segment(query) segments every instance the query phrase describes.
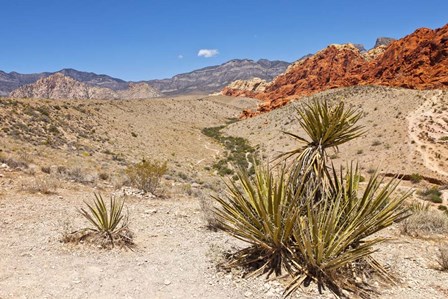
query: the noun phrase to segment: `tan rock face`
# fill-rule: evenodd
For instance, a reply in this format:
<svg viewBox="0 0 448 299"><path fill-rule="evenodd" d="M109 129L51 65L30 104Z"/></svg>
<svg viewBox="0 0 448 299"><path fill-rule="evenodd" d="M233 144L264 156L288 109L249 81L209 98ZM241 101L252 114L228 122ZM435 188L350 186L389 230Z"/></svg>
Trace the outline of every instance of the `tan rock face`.
<svg viewBox="0 0 448 299"><path fill-rule="evenodd" d="M23 86L11 92L9 96L17 98L32 98L55 99L130 99L151 98L159 96L161 95L156 89L145 83L130 83L128 89L116 91L111 89L91 86L75 80L60 73L53 74L55 75L40 79L35 83Z"/></svg>
<svg viewBox="0 0 448 299"><path fill-rule="evenodd" d="M269 84L264 92L257 92L250 95L263 101L256 112L245 111L242 116L248 117L277 108L284 105L292 99L329 89L357 85L377 85L403 87L413 89L448 89L448 24L442 28L434 30L423 28L399 40L391 42L388 46L382 45L362 54L353 44L341 45L332 45L310 57L297 62L290 66L284 74L280 75ZM232 92L227 91L227 95L237 94L236 90Z"/></svg>
<svg viewBox="0 0 448 299"><path fill-rule="evenodd" d="M257 93L264 92L268 85L268 81L258 78L254 78L250 80L237 80L233 82L224 88L221 95L236 96L244 96L251 97Z"/></svg>

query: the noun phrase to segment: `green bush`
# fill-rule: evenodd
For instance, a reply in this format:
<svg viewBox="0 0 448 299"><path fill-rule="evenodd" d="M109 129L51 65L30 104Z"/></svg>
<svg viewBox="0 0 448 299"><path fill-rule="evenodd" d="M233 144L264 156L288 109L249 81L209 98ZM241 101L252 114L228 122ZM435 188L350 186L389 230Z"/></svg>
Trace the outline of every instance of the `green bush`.
<svg viewBox="0 0 448 299"><path fill-rule="evenodd" d="M126 173L129 178L132 185L137 188L147 192L155 193L157 188L159 187L162 176L167 172L167 162L150 161L143 159L142 161L127 168Z"/></svg>
<svg viewBox="0 0 448 299"><path fill-rule="evenodd" d="M413 173L412 175L411 173L410 180L413 183L418 183L422 181L423 179L423 178L420 174L416 173Z"/></svg>

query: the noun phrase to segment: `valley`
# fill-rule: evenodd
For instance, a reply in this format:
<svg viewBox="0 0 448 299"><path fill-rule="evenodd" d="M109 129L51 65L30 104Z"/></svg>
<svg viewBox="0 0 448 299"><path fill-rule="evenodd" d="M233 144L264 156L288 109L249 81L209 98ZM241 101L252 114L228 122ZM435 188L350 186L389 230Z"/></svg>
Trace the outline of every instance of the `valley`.
<svg viewBox="0 0 448 299"><path fill-rule="evenodd" d="M55 100L1 99L1 155L3 163L0 169L0 246L2 252L0 282L0 297L5 298L30 297L85 297L106 298L112 293L120 297L145 298L245 298L255 296L259 298L281 298L286 281L266 281L262 278L244 278L238 270L227 272L215 268L227 252L244 245L222 232L208 229L207 213L213 204L211 196L225 191L224 182L213 166L226 152L223 145L200 132L205 128L224 126L223 135L244 138L266 160L271 160L279 154L298 145L280 132L300 132L295 119L295 106L300 105L298 101L254 118L235 121L242 110L256 108L258 101L250 98L215 96L208 97L183 96L179 97L142 100ZM418 174L446 181L446 161L448 145L443 138L446 127L448 95L446 91L420 91L385 87L361 86L325 91L301 100L341 100L349 106L361 109L364 114L360 122L367 130L365 136L344 145L330 157L336 165L347 166L348 161L359 161L362 174L368 179L373 167L380 166L379 171L401 174ZM437 244L446 237L414 238L401 234L400 223L380 233L389 239L378 247L375 256L401 279L397 286L382 286L380 294L389 298L418 297L445 298L448 291L445 285L447 274L436 269ZM84 201L91 201L94 192L100 192L106 197L113 194L125 198L136 245L134 250L114 249L109 251L80 244L76 245L60 243L63 234L78 229L86 224L77 211ZM134 189L126 187L124 169L142 158L167 161L169 171L163 176L159 193L142 195ZM293 296L303 298L333 298L329 291L320 295L312 284ZM433 185L422 179L418 184L403 180L400 190L429 188ZM448 202L447 191L442 188L443 205ZM415 194L412 201L422 202L422 198ZM78 171L75 177L74 171L58 172L59 168Z"/></svg>

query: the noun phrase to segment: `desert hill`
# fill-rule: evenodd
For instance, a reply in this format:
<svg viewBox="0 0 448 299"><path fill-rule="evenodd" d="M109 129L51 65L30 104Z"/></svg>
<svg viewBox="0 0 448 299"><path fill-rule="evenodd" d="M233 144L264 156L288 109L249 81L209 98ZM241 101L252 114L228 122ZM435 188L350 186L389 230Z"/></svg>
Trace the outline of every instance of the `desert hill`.
<svg viewBox="0 0 448 299"><path fill-rule="evenodd" d="M202 133L202 129L223 126L223 135L244 138L263 157L270 160L280 153L297 145L280 131L287 131L301 134L295 117L294 102L254 118L236 121L241 110L255 108L257 99L217 96L208 97L184 96L146 100L70 100L0 99L0 157L3 161L0 165L0 248L2 252L0 280L0 296L7 298L29 297L99 297L112 293L118 296L172 298L212 297L217 298L281 298L284 287L283 281L267 281L263 278L243 278L243 272L216 270L216 265L228 251L241 246L240 242L219 231L207 230L206 212L211 210L210 195L222 192L223 183L213 166L221 159L228 157L225 146ZM364 117L359 121L369 130L366 135L343 146L330 157L338 165L346 166L343 161L359 160L362 176L368 178L374 167L379 166L381 172L416 174L446 180L448 149L447 140L448 92L438 90L425 91L386 87L360 86L328 90L302 99L306 101L316 99L343 99L346 105L362 109ZM398 223L383 233L384 237L392 239L378 245L375 257L401 279L398 285L379 287L379 296L389 298L446 298L448 273L435 270L438 244L447 237L413 238L402 234ZM133 251L106 251L79 245L70 245L59 242L65 230L73 231L86 225L76 209L92 199L94 192L101 192L106 199L111 194L126 198L126 208L130 216L131 228L135 233L137 248ZM145 196L126 185L125 168L144 158L167 161L169 170L162 180L160 191L156 196ZM329 291L319 294L315 285L311 284L296 296L300 298L335 298ZM423 180L415 184L403 181L400 191L411 187L423 190L434 186ZM446 190L439 186L444 194L443 205L447 204ZM422 202L416 193L413 200Z"/></svg>
<svg viewBox="0 0 448 299"><path fill-rule="evenodd" d="M21 98L61 99L134 99L158 97L162 95L157 90L145 83L129 83L127 88L116 91L112 89L104 87L98 87L89 85L76 80L61 73L57 73L48 77L40 78L37 82L20 87L10 93L10 97Z"/></svg>
<svg viewBox="0 0 448 299"><path fill-rule="evenodd" d="M258 112L263 112L282 106L290 100L301 96L313 94L320 91L341 87L359 85L375 85L392 86L423 90L448 88L448 24L442 28L434 30L422 28L405 37L387 44L388 40L378 41L379 46L366 52L361 52L354 44L336 45L331 45L308 58L299 60L291 65L284 74L280 75L269 84L263 92L256 92L227 88L223 89L223 94L237 96L242 94L260 99L264 102L258 107ZM246 112L247 117L254 114L251 112Z"/></svg>

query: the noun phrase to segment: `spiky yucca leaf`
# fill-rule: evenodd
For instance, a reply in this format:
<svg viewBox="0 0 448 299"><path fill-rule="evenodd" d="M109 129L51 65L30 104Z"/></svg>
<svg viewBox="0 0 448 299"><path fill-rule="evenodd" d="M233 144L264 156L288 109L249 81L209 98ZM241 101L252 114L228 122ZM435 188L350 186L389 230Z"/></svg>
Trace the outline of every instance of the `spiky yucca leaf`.
<svg viewBox="0 0 448 299"><path fill-rule="evenodd" d="M114 197L111 197L110 200L109 211L107 208L105 202L100 194L94 194L95 198L92 205L86 202L84 203L87 205L88 211L81 207L80 212L94 227L93 231L94 230L101 232L105 232L109 234L114 232L122 221L124 216L122 212L124 204L123 200L118 200ZM126 224L124 222L122 226Z"/></svg>
<svg viewBox="0 0 448 299"><path fill-rule="evenodd" d="M364 134L363 126L356 125L359 120L362 116L362 112L356 110L352 108L346 108L343 101L336 105L332 105L327 101L314 100L308 103L304 103L302 107L296 109L298 116L297 120L310 139L306 139L290 132L284 132L302 143L306 143L304 147L300 147L283 155L289 156L298 154L302 154L303 150L308 147L323 151L329 148L336 148L340 145L358 137Z"/></svg>
<svg viewBox="0 0 448 299"><path fill-rule="evenodd" d="M302 145L291 151L284 153L279 156L287 159L294 156L295 161L292 166L291 175L291 183L294 189L304 176L308 176L306 180L318 190L317 197L321 193L334 189L331 180L330 168L327 166L328 156L327 150L332 148L337 150L338 146L358 137L364 134L363 127L357 124L363 113L352 108L345 108L343 101L336 104L331 104L327 101L314 100L308 103L304 103L301 107L297 108L298 120L300 125L308 136L308 139L289 132L283 132L298 141Z"/></svg>
<svg viewBox="0 0 448 299"><path fill-rule="evenodd" d="M251 244L250 247L236 253L232 264L249 265L262 264L254 274L266 272L280 274L283 268L289 269L288 256L290 256L289 243L291 239L293 230L300 212L299 206L294 201L293 195L288 187L285 167L281 168L276 178L269 166L263 167L255 165L255 177L251 180L246 171L241 170L237 173L239 184L232 182L228 183L228 193L226 197L215 197L221 207L216 210L217 218L224 230L239 239Z"/></svg>
<svg viewBox="0 0 448 299"><path fill-rule="evenodd" d="M392 195L398 184L398 180L394 179L385 184L376 173L371 177L361 197L357 196L359 175L358 169L352 166L346 175L334 178L338 181L339 190L338 194L325 193L324 196L332 196L317 202L309 201L305 207L306 211L299 221L293 232L294 239L293 248L295 249L292 261L298 272L296 277L288 289L288 293L294 291L306 278L314 280L321 286L327 286L337 295L342 295L341 289L356 290L355 284L350 284L350 280L341 280L341 271L358 261L363 260L368 263L379 274L386 275L386 271L369 256L374 250L372 246L384 240L380 238L371 236L376 232L389 226L405 218L410 214L400 206L411 193L407 193L395 199ZM332 172L336 174L334 167Z"/></svg>

